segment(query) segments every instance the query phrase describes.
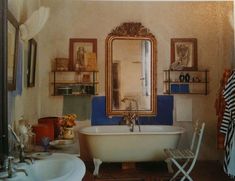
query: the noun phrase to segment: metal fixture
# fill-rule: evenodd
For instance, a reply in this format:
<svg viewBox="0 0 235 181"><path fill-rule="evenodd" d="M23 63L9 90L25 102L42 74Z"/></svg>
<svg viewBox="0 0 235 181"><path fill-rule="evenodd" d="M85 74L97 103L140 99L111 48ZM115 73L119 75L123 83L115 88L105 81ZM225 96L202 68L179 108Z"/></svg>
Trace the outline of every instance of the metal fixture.
<svg viewBox="0 0 235 181"><path fill-rule="evenodd" d="M26 156L25 155L24 149L24 145L13 129L9 124L8 127L9 130L12 134L18 144L17 149L18 147L19 155L19 162L24 163L22 162L30 164L29 163L29 162L25 160L29 160L33 165L34 161L33 158Z"/></svg>
<svg viewBox="0 0 235 181"><path fill-rule="evenodd" d="M0 177L0 180L3 180L1 179L5 180L5 179L14 177L16 172L23 172L27 177L28 175L25 169L23 169L15 168L14 157L12 156L8 156L6 160L4 161L5 163L4 162L5 167L3 171L4 172L8 173L7 174L6 176L2 177Z"/></svg>
<svg viewBox="0 0 235 181"><path fill-rule="evenodd" d="M21 172L25 173L26 176L28 176L27 172L25 171L27 170L22 169L14 168L14 157L10 156L8 158L8 165L7 170L8 174L8 178L11 178L15 175L13 174L17 172Z"/></svg>
<svg viewBox="0 0 235 181"><path fill-rule="evenodd" d="M138 127L140 133L141 131L139 119L138 110L138 103L136 99L132 98L131 98L126 97L121 100L123 102L129 101L129 107L126 109L128 110L127 113L124 114L123 118L123 122L127 125L129 126L131 132L135 131L134 130L135 125L136 125L137 123ZM132 104L133 101L135 104L135 109L136 109L134 113L133 111Z"/></svg>

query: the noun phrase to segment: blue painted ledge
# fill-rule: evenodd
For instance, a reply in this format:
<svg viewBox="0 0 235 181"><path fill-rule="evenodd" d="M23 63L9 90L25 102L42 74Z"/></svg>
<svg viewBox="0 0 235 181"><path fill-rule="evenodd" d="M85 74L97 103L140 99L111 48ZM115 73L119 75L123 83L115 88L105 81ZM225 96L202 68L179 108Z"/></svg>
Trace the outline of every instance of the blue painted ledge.
<svg viewBox="0 0 235 181"><path fill-rule="evenodd" d="M156 116L146 117L140 117L140 123L144 125L172 125L173 123L173 96L170 96L161 95L157 96L157 114ZM108 118L106 115L105 100L105 96L94 96L92 100L92 107L91 124L94 125L118 125L122 118L120 117L116 117Z"/></svg>

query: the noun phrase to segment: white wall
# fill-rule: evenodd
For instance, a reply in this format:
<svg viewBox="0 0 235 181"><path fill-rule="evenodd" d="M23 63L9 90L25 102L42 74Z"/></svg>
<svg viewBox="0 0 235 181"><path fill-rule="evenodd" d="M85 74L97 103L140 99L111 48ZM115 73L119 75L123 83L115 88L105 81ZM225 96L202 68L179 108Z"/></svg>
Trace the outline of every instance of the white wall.
<svg viewBox="0 0 235 181"><path fill-rule="evenodd" d="M217 120L214 105L215 100L220 78L225 67L229 67L233 58L233 30L229 23L229 16L233 16L233 2L93 2L77 1L55 0L42 0L42 4L51 8L51 14L46 26L40 34L39 39L40 94L41 102L41 109L40 116L49 116L62 114L63 102L63 97L53 97L49 95L49 73L51 69L51 61L56 57L69 57L69 38L97 38L98 42L98 50L99 86L100 94L104 96L105 90L105 38L112 29L124 22L141 22L145 27L149 28L156 37L157 41L157 60L157 93L162 95L163 89L163 69L167 69L170 64L170 38L197 38L198 42L198 67L203 69L207 68L209 71L209 95L189 95L175 96L176 99L192 98L193 120L200 119L206 121L206 127L201 156L202 159L217 159L221 155L216 150L216 126ZM183 126L187 128L186 136L183 145L187 144L187 135L190 135L190 131L191 123L175 123Z"/></svg>

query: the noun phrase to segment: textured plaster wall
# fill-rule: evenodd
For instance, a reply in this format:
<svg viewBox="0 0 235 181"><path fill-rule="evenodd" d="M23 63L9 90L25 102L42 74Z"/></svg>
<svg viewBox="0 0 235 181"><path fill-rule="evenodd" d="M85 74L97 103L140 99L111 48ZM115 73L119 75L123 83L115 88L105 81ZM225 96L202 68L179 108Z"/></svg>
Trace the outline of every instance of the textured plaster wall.
<svg viewBox="0 0 235 181"><path fill-rule="evenodd" d="M105 91L105 38L112 29L124 22L140 22L146 27L156 36L157 42L157 93L162 95L163 89L163 69L167 69L170 64L170 38L197 38L198 42L198 68L209 69L209 95L183 95L175 96L175 99L182 99L190 97L192 100L193 120L200 119L206 121L206 127L204 140L202 146L201 159L218 159L221 154L216 149L216 116L214 106L215 99L223 69L230 66L233 58L233 29L229 23L229 16L233 16L233 2L95 2L56 0L41 0L42 4L51 8L51 15L45 27L39 36L39 66L41 109L40 116L49 116L62 114L63 106L63 97L54 97L49 95L49 73L51 69L51 61L56 57L69 57L69 38L97 38L98 42L99 92L100 95L104 95ZM174 123L186 127L186 131L182 146L187 146L191 131L191 122L176 122Z"/></svg>

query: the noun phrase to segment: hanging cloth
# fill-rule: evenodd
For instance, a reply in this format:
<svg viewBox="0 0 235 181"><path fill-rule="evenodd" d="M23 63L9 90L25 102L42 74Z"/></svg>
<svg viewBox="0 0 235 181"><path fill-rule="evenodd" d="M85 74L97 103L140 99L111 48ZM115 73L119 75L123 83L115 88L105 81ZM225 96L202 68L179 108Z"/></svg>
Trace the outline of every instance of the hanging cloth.
<svg viewBox="0 0 235 181"><path fill-rule="evenodd" d="M215 102L215 106L217 118L217 149L224 149L225 134L224 136L224 134L220 132L221 122L222 122L225 109L225 101L223 95L223 91L227 82L229 77L231 76L231 72L233 72L229 69L225 69L223 73L223 75L220 81L220 85L219 89L217 93L217 97Z"/></svg>
<svg viewBox="0 0 235 181"><path fill-rule="evenodd" d="M224 163L223 167L226 174L227 173L230 177L235 178L235 133L234 135L235 129L235 72L233 72L231 76L229 78L226 85L223 93L224 99L226 104L223 118L220 129L220 132L225 134L225 152Z"/></svg>

